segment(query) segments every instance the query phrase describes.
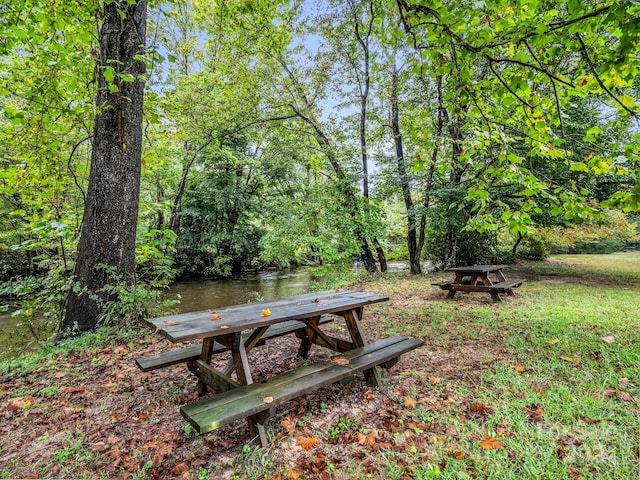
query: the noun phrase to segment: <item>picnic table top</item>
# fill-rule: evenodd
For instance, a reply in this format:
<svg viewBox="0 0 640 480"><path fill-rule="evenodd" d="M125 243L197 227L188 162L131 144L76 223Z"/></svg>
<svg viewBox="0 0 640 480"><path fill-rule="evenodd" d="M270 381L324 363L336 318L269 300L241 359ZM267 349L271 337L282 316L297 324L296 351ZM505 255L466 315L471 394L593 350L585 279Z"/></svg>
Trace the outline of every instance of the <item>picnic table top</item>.
<svg viewBox="0 0 640 480"><path fill-rule="evenodd" d="M470 266L457 267L448 269L448 271L459 273L469 272L470 273L489 273L501 270L506 266L504 265L474 265Z"/></svg>
<svg viewBox="0 0 640 480"><path fill-rule="evenodd" d="M280 300L238 305L212 310L165 316L146 320L147 323L171 341L175 343L198 339L214 337L271 325L294 319L301 320L318 317L324 314L337 313L362 307L371 304L386 301L388 297L365 292L332 290L295 296ZM262 311L269 309L269 315Z"/></svg>

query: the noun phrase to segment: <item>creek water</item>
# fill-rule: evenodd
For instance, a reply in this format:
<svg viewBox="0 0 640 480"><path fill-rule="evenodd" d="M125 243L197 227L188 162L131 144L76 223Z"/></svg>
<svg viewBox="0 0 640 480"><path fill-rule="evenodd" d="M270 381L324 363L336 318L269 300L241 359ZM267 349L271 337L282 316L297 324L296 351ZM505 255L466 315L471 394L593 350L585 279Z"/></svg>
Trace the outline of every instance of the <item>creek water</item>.
<svg viewBox="0 0 640 480"><path fill-rule="evenodd" d="M175 282L167 289L166 298L173 299L180 298L180 303L173 307L178 313L220 308L231 305L246 303L252 301L269 301L309 292L313 282L320 280L308 269L300 268L293 271L265 272L249 275L245 275L238 279L215 280L187 279ZM1 312L0 317L0 360L13 357L21 352L34 350L38 345L21 318L11 317L11 312ZM399 262L390 264L390 270L397 271L405 269L406 265ZM359 270L363 268L359 266L354 268Z"/></svg>

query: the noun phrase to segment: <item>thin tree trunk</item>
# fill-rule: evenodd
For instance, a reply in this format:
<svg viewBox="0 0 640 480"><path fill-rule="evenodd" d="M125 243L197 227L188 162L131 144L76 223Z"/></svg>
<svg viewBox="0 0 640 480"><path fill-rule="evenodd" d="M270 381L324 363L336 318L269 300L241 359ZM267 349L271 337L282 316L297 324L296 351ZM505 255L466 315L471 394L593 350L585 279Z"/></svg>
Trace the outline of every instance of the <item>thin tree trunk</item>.
<svg viewBox="0 0 640 480"><path fill-rule="evenodd" d="M369 12L369 17L366 26L366 30L363 35L360 28L360 22L355 5L351 0L349 3L353 17L354 25L354 33L357 41L361 48L363 56L362 66L363 70L360 74L354 60L353 66L356 71L356 75L360 92L360 107L359 130L363 179L362 187L366 205L365 215L369 216L369 185L368 162L368 151L366 129L368 109L367 108L370 91L371 76L370 73L370 53L369 40L372 33L374 22L374 15L373 2L368 2ZM375 249L380 265L380 270L383 272L387 271L387 266L386 257L383 249L375 235L371 241ZM371 269L366 270L376 272L375 268ZM365 267L367 263L365 260Z"/></svg>
<svg viewBox="0 0 640 480"><path fill-rule="evenodd" d="M398 82L398 72L394 65L392 76L391 101L391 119L393 136L396 153L396 161L398 177L400 184L407 214L407 242L409 257L410 273L414 274L418 274L422 273L421 267L420 254L417 244L417 227L416 214L413 203L409 178L405 163L402 135L400 130L399 117Z"/></svg>
<svg viewBox="0 0 640 480"><path fill-rule="evenodd" d="M436 79L437 95L438 99L437 118L435 132L435 137L434 148L432 152L431 161L427 177L427 182L425 188L423 204L423 211L418 232L419 240L418 238L417 249L420 253L423 250L425 241L426 219L426 212L430 206L431 194L436 165L439 152L439 147L440 139L443 133L444 127L444 120L446 113L444 106L444 100L442 86L442 76L438 76Z"/></svg>
<svg viewBox="0 0 640 480"><path fill-rule="evenodd" d="M147 5L145 0L139 0L134 5L122 0L105 4L99 35L100 47L97 104L99 112L95 120L90 177L74 275L80 289L71 292L68 298L65 313L58 330L58 336L74 331L79 333L94 330L103 318L107 302L116 301L115 295L104 290L107 285L121 282L132 284L135 280L135 245L140 185L144 83L141 77L145 72L145 64L136 58L145 54ZM132 82L121 82L120 72L132 75L137 79ZM105 72L110 81L105 80Z"/></svg>

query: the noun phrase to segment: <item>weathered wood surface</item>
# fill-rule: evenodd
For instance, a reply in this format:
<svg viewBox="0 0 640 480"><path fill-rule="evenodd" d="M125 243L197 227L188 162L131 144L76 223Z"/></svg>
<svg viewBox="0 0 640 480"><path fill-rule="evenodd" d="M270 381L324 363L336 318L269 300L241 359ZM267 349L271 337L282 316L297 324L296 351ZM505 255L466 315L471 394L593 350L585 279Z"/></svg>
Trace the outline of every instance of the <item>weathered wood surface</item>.
<svg viewBox="0 0 640 480"><path fill-rule="evenodd" d="M446 270L457 273L455 274L467 275L471 275L486 274L501 271L505 268L505 265L475 265L471 266L455 267Z"/></svg>
<svg viewBox="0 0 640 480"><path fill-rule="evenodd" d="M525 279L514 279L503 282L496 283L489 287L490 290L498 292L503 293L507 292L513 288L519 287L524 283Z"/></svg>
<svg viewBox="0 0 640 480"><path fill-rule="evenodd" d="M150 371L174 365L185 362L197 360L201 358L202 348L202 343L199 342L183 348L171 350L152 356L140 357L135 360L139 368L144 372ZM262 345L268 340L292 333L298 334L305 329L305 323L298 321L293 320L270 326L257 344L257 346ZM211 351L212 354L217 354L228 350L228 348L216 342ZM333 317L323 316L319 322L320 325L334 321ZM249 338L243 337L245 341Z"/></svg>
<svg viewBox="0 0 640 480"><path fill-rule="evenodd" d="M340 291L326 291L292 297L278 301L254 303L219 309L215 314L221 319L212 321L212 311L204 311L156 318L147 320L151 326L174 343L222 335L245 330L250 330L291 320L302 320L321 316L325 314L340 313L349 310L361 308L367 305L388 300L388 297L376 295L364 292ZM272 313L268 316L263 316L262 311L267 308Z"/></svg>
<svg viewBox="0 0 640 480"><path fill-rule="evenodd" d="M357 373L369 370L378 365L390 365L403 354L424 344L421 340L398 335L343 353L329 359L295 369L262 382L242 386L214 396L183 406L180 411L184 418L191 423L199 433L206 433L237 420L255 416L289 400L345 378Z"/></svg>
<svg viewBox="0 0 640 480"><path fill-rule="evenodd" d="M454 280L446 280L448 281L444 281L431 283L431 285L435 286L439 286L441 289L445 290L449 290L454 282Z"/></svg>

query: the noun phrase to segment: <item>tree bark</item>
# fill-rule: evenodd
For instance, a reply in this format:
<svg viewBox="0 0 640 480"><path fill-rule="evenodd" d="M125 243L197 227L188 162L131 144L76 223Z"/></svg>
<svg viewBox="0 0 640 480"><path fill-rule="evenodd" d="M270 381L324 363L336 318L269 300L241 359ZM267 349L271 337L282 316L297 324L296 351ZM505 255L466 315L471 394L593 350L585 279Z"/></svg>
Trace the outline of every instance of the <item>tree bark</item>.
<svg viewBox="0 0 640 480"><path fill-rule="evenodd" d="M393 137L396 154L396 163L398 178L402 192L407 214L407 241L410 269L410 274L421 274L420 250L418 250L417 239L417 216L414 207L409 178L405 162L403 143L399 122L398 78L398 72L394 65L392 75L391 98L391 116Z"/></svg>
<svg viewBox="0 0 640 480"><path fill-rule="evenodd" d="M132 284L135 280L135 244L140 186L144 84L145 65L137 55L145 55L147 5L145 0L130 5L127 1L118 0L111 3L105 3L99 35L100 57L97 67L98 77L97 105L100 110L95 121L89 184L74 274L78 287L69 294L64 316L58 330L58 335L95 330L104 317L106 303L117 300L114 294L105 291L104 286L117 283Z"/></svg>

